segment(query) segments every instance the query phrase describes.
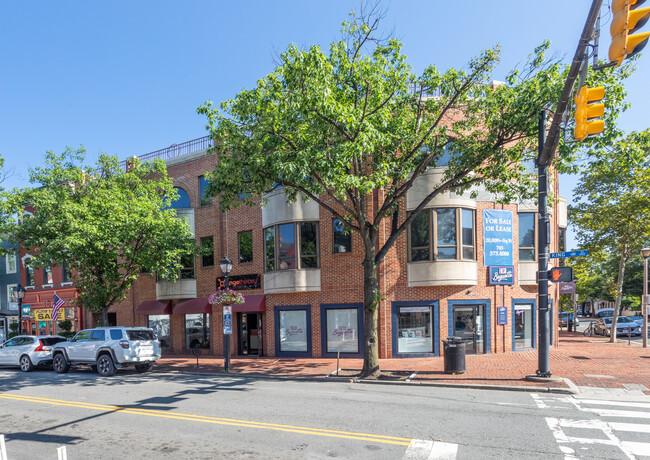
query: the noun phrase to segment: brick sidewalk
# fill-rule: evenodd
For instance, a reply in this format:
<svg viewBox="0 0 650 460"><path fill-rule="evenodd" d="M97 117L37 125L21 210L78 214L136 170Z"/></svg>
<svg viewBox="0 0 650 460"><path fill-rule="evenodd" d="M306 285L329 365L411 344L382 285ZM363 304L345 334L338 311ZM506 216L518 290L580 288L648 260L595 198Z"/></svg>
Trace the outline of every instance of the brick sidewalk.
<svg viewBox="0 0 650 460"><path fill-rule="evenodd" d="M643 386L650 390L650 349L645 349L636 344L628 345L626 340L611 345L606 338L585 337L580 333L560 332L560 346L551 348L550 355L550 368L554 376L567 378L580 387L627 388L623 385ZM467 373L459 375L444 374L444 358L380 359L381 370L406 371L416 373L411 381L425 383L542 387L568 388L565 383L538 383L525 380L526 375L534 374L537 368L537 350L481 355L470 355L466 357ZM278 377L324 378L337 370L336 359L315 358L311 359L272 358L236 358L231 358L231 373L237 375L262 375ZM208 373L219 373L223 371L223 358L211 357L200 357L198 370L196 366L196 358L192 356L166 357L158 361L156 369L166 371L174 371ZM342 359L339 366L343 369L362 369L362 359ZM650 391L645 390L645 394L650 395Z"/></svg>

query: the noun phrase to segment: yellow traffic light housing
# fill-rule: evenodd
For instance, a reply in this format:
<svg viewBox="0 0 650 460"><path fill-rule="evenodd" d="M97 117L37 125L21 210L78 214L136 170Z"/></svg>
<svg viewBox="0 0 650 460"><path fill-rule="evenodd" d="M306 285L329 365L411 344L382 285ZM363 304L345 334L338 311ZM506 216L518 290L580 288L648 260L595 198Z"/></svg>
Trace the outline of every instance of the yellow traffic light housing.
<svg viewBox="0 0 650 460"><path fill-rule="evenodd" d="M580 90L575 99L576 106L575 115L575 138L582 141L588 136L601 133L604 129L604 120L595 120L595 118L601 117L604 113L604 104L599 102L604 98L605 91L604 87L589 88L585 85Z"/></svg>
<svg viewBox="0 0 650 460"><path fill-rule="evenodd" d="M650 32L638 33L634 33L639 29L644 26L650 17L650 7L642 8L637 8L646 0L612 0L612 10L613 16L610 28L612 40L609 50L609 57L610 61L617 62L619 67L626 57L630 57L642 50L647 43L650 36Z"/></svg>

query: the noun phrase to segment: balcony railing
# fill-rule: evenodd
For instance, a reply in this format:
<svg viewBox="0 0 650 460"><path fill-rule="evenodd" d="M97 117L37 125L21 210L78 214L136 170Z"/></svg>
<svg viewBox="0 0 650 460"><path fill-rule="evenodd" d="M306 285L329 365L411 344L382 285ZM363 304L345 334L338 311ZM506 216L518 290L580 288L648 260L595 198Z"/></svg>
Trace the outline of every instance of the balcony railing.
<svg viewBox="0 0 650 460"><path fill-rule="evenodd" d="M148 161L159 158L164 160L168 160L192 153L207 149L212 146L212 139L209 135L179 144L172 144L171 146L152 152L138 156L138 159L142 161ZM128 160L123 160L120 164L120 169L125 169Z"/></svg>

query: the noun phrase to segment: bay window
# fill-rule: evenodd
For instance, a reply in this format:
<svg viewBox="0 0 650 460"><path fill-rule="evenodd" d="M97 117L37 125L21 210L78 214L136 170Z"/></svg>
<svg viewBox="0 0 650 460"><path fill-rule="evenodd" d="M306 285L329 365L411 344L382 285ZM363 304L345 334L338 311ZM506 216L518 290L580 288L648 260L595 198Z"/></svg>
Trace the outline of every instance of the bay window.
<svg viewBox="0 0 650 460"><path fill-rule="evenodd" d="M519 219L519 236L518 240L519 248L519 261L533 261L536 259L535 248L536 250L535 241L535 234L536 226L535 221L536 213L521 213L518 215Z"/></svg>
<svg viewBox="0 0 650 460"><path fill-rule="evenodd" d="M292 269L319 268L319 235L317 222L295 222L268 227L264 229L265 257L265 271L270 271Z"/></svg>
<svg viewBox="0 0 650 460"><path fill-rule="evenodd" d="M410 224L409 235L409 262L447 260L475 260L475 211L470 209L454 208L439 208L425 210L419 213Z"/></svg>

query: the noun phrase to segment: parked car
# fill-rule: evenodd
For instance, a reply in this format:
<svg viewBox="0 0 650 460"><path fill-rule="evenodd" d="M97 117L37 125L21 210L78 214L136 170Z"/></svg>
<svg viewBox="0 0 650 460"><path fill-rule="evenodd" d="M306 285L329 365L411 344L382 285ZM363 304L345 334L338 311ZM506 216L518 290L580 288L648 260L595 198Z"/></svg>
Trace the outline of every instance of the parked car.
<svg viewBox="0 0 650 460"><path fill-rule="evenodd" d="M638 325L627 317L619 316L617 320L616 335L637 335L641 335L641 331ZM609 317L597 319L594 325L594 333L609 336L611 335L612 317Z"/></svg>
<svg viewBox="0 0 650 460"><path fill-rule="evenodd" d="M641 315L638 315L634 316L628 316L628 318L636 323L640 327L644 326L643 325L643 316Z"/></svg>
<svg viewBox="0 0 650 460"><path fill-rule="evenodd" d="M161 351L159 342L150 328L126 327L100 327L92 329L83 330L78 333L69 341L57 343L52 352L53 368L58 373L66 373L72 365L86 364L103 376L109 376L114 375L117 369L127 367L133 363L137 372L145 372L153 368L153 363L161 357Z"/></svg>
<svg viewBox="0 0 650 460"><path fill-rule="evenodd" d="M27 335L20 335L12 338L0 345L0 365L19 366L23 372L28 372L32 370L36 367L52 363L52 349L56 343L67 341L65 337L54 335L43 336Z"/></svg>
<svg viewBox="0 0 650 460"><path fill-rule="evenodd" d="M612 308L606 308L599 310L596 314L596 318L602 318L609 317L613 317L614 311L614 309Z"/></svg>
<svg viewBox="0 0 650 460"><path fill-rule="evenodd" d="M573 320L574 316L573 313L564 312L560 312L560 326L563 327L567 327L568 325L568 320ZM579 317L578 319L577 315L574 324L574 326L579 326L580 324Z"/></svg>

